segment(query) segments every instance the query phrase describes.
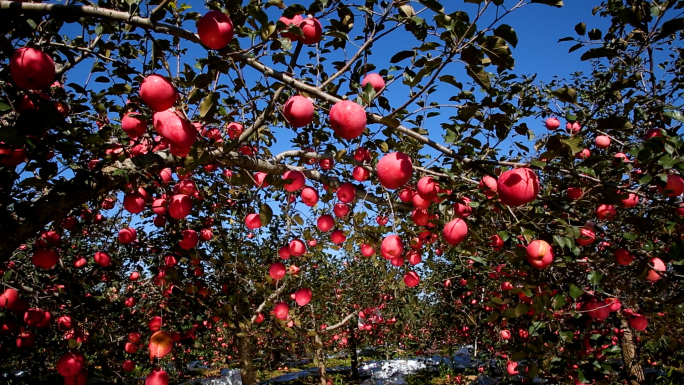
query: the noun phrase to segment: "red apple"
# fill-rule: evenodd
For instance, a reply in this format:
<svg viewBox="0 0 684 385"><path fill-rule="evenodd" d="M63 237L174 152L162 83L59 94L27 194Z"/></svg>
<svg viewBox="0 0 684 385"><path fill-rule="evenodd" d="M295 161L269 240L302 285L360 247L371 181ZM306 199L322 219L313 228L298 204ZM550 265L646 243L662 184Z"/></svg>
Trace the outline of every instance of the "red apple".
<svg viewBox="0 0 684 385"><path fill-rule="evenodd" d="M486 174L481 180L478 187L483 190L483 194L490 199L497 195L498 184L496 179Z"/></svg>
<svg viewBox="0 0 684 385"><path fill-rule="evenodd" d="M384 258L389 259L395 258L401 256L403 252L403 243L401 239L398 235L389 235L384 238L381 244L381 253Z"/></svg>
<svg viewBox="0 0 684 385"><path fill-rule="evenodd" d="M197 131L189 120L181 116L179 112L169 109L157 112L153 116L153 125L155 129L169 144L169 149L172 154L178 156L187 156L190 149L195 142L198 135Z"/></svg>
<svg viewBox="0 0 684 385"><path fill-rule="evenodd" d="M136 367L135 363L129 360L127 360L123 362L122 369L126 372L131 372L136 369L134 368Z"/></svg>
<svg viewBox="0 0 684 385"><path fill-rule="evenodd" d="M57 363L57 369L58 373L64 377L72 377L77 375L83 370L85 363L85 358L83 354L77 351L71 351L63 354L60 358Z"/></svg>
<svg viewBox="0 0 684 385"><path fill-rule="evenodd" d="M274 262L269 268L269 274L272 279L277 280L283 279L285 277L287 270L284 264L283 264L279 262Z"/></svg>
<svg viewBox="0 0 684 385"><path fill-rule="evenodd" d="M332 216L328 215L321 215L317 220L317 226L319 230L323 232L327 232L328 231L334 227L334 220Z"/></svg>
<svg viewBox="0 0 684 385"><path fill-rule="evenodd" d="M337 191L337 196L340 201L344 203L351 203L354 199L356 195L356 190L353 184L348 182L344 182L346 183L341 184Z"/></svg>
<svg viewBox="0 0 684 385"><path fill-rule="evenodd" d="M135 112L127 112L122 119L121 124L123 130L131 139L135 139L145 134L148 124L147 120L136 117L139 114Z"/></svg>
<svg viewBox="0 0 684 385"><path fill-rule="evenodd" d="M422 177L419 181L417 185L417 192L423 199L428 200L433 200L437 195L439 191L439 184L430 176L425 176L427 177Z"/></svg>
<svg viewBox="0 0 684 385"><path fill-rule="evenodd" d="M160 330L163 322L162 317L158 316L154 317L148 321L148 327L151 332L156 332Z"/></svg>
<svg viewBox="0 0 684 385"><path fill-rule="evenodd" d="M282 302L275 304L273 312L274 316L278 319L283 320L287 319L289 314L289 307L286 303Z"/></svg>
<svg viewBox="0 0 684 385"><path fill-rule="evenodd" d="M459 218L456 218L445 225L443 232L443 236L446 242L451 245L456 245L462 242L466 238L468 231L468 227L465 221Z"/></svg>
<svg viewBox="0 0 684 385"><path fill-rule="evenodd" d="M283 107L283 114L286 120L295 128L304 127L312 122L315 114L314 106L311 100L301 95L297 95L290 97Z"/></svg>
<svg viewBox="0 0 684 385"><path fill-rule="evenodd" d="M516 362L509 361L506 366L507 370L507 372L510 376L514 376L519 374L518 365L518 363Z"/></svg>
<svg viewBox="0 0 684 385"><path fill-rule="evenodd" d="M468 204L472 201L467 197L463 197L459 199L464 203L462 203L458 202L454 204L454 215L460 218L465 218L469 217L472 213L472 207Z"/></svg>
<svg viewBox="0 0 684 385"><path fill-rule="evenodd" d="M668 174L667 177L667 181L665 187L663 188L658 184L658 190L660 193L670 197L675 197L681 195L684 191L684 179L678 175Z"/></svg>
<svg viewBox="0 0 684 385"><path fill-rule="evenodd" d="M385 82L383 78L379 74L375 73L371 73L366 75L362 81L361 85L364 89L366 85L366 84L370 83L376 92L380 92L385 86Z"/></svg>
<svg viewBox="0 0 684 385"><path fill-rule="evenodd" d="M195 230L187 229L189 230L183 230L181 234L183 237L181 241L179 241L179 245L182 249L187 250L191 249L196 247L199 241L199 236Z"/></svg>
<svg viewBox="0 0 684 385"><path fill-rule="evenodd" d="M508 340L511 338L511 334L509 330L500 330L500 338L504 340Z"/></svg>
<svg viewBox="0 0 684 385"><path fill-rule="evenodd" d="M580 199L583 195L583 191L581 188L575 187L569 187L567 190L567 195L569 199L574 200Z"/></svg>
<svg viewBox="0 0 684 385"><path fill-rule="evenodd" d="M507 171L500 175L497 182L497 189L501 202L509 206L520 206L535 200L539 191L539 184L537 176L530 168L520 168Z"/></svg>
<svg viewBox="0 0 684 385"><path fill-rule="evenodd" d="M595 138L595 143L596 147L601 149L605 149L609 147L611 143L611 141L610 137L604 135L600 135Z"/></svg>
<svg viewBox="0 0 684 385"><path fill-rule="evenodd" d="M301 192L301 198L303 203L312 208L315 204L316 205L319 200L319 196L316 190L310 187L305 187Z"/></svg>
<svg viewBox="0 0 684 385"><path fill-rule="evenodd" d="M251 213L246 216L245 221L247 228L251 230L254 229L260 228L262 225L261 219L258 213Z"/></svg>
<svg viewBox="0 0 684 385"><path fill-rule="evenodd" d="M303 288L298 290L294 293L295 300L299 306L304 306L310 302L312 298L312 293L311 289L307 288Z"/></svg>
<svg viewBox="0 0 684 385"><path fill-rule="evenodd" d="M110 265L111 261L110 257L107 253L98 251L94 255L94 259L95 263L96 263L102 267L106 267Z"/></svg>
<svg viewBox="0 0 684 385"><path fill-rule="evenodd" d="M580 234L578 238L576 239L576 243L582 246L586 246L594 242L595 240L595 234L593 230L585 228L581 228L583 229L580 229Z"/></svg>
<svg viewBox="0 0 684 385"><path fill-rule="evenodd" d="M548 118L545 122L545 127L549 130L555 130L559 128L560 127L560 123L559 119L555 117L550 117L552 118Z"/></svg>
<svg viewBox="0 0 684 385"><path fill-rule="evenodd" d="M414 287L418 285L420 281L420 278L416 272L412 271L408 272L404 275L404 281L407 287Z"/></svg>
<svg viewBox="0 0 684 385"><path fill-rule="evenodd" d="M260 187L265 187L269 186L269 184L266 180L267 174L262 172L257 172L254 174L255 186Z"/></svg>
<svg viewBox="0 0 684 385"><path fill-rule="evenodd" d="M168 211L170 216L175 219L178 220L184 219L187 216L192 212L192 202L191 198L187 195L183 194L176 194L172 196L171 200L168 205Z"/></svg>
<svg viewBox="0 0 684 385"><path fill-rule="evenodd" d="M11 288L7 288L0 296L0 308L5 308L9 310L13 309L16 302L19 298L19 295L16 289Z"/></svg>
<svg viewBox="0 0 684 385"><path fill-rule="evenodd" d="M361 254L366 257L370 257L374 255L375 253L373 246L364 243L361 247Z"/></svg>
<svg viewBox="0 0 684 385"><path fill-rule="evenodd" d="M331 233L331 241L336 244L340 244L344 242L346 240L346 236L343 231L339 230L336 230Z"/></svg>
<svg viewBox="0 0 684 385"><path fill-rule="evenodd" d="M534 240L528 245L526 249L527 259L530 264L534 267L540 269L546 268L552 264L554 257L553 251L550 245L546 242L542 240Z"/></svg>
<svg viewBox="0 0 684 385"><path fill-rule="evenodd" d="M171 82L165 77L154 74L146 77L140 86L139 93L142 100L149 108L156 112L165 111L172 107L175 103L178 97L178 92ZM193 127L193 131L196 132Z"/></svg>
<svg viewBox="0 0 684 385"><path fill-rule="evenodd" d="M304 44L311 45L316 44L321 41L323 32L321 23L315 18L310 16L306 19L299 23L299 26L302 30L303 35L299 40Z"/></svg>
<svg viewBox="0 0 684 385"><path fill-rule="evenodd" d="M650 265L652 265L654 269L650 269L645 279L649 281L654 282L661 279L661 274L658 274L666 271L666 267L664 263L661 259L657 258L652 258L650 261Z"/></svg>
<svg viewBox="0 0 684 385"><path fill-rule="evenodd" d="M291 19L283 16L279 18L279 21L286 25L288 27L295 26L299 27L303 19L301 15L296 15ZM286 32L281 32L281 36L284 38L288 38L290 41L294 41L299 40L299 36L292 33Z"/></svg>
<svg viewBox="0 0 684 385"><path fill-rule="evenodd" d="M344 139L351 140L356 138L363 134L367 123L366 112L362 106L352 101L345 100L335 103L330 111L330 125L337 135Z"/></svg>
<svg viewBox="0 0 684 385"><path fill-rule="evenodd" d="M353 175L352 173L354 180L355 180L359 182L363 182L369 179L370 175L369 171L364 167L360 166L356 166L353 170Z"/></svg>
<svg viewBox="0 0 684 385"><path fill-rule="evenodd" d="M164 371L159 368L155 368L145 379L145 385L168 385L169 381L169 377L168 373Z"/></svg>
<svg viewBox="0 0 684 385"><path fill-rule="evenodd" d="M303 241L299 240L300 239L295 239L290 242L288 246L289 251L292 256L297 257L302 255L307 252L306 251L306 247Z"/></svg>
<svg viewBox="0 0 684 385"><path fill-rule="evenodd" d="M335 215L339 218L343 218L347 216L350 211L350 207L347 204L343 203L338 203L334 205L333 211Z"/></svg>
<svg viewBox="0 0 684 385"><path fill-rule="evenodd" d="M59 261L59 257L56 251L48 249L39 249L34 251L31 261L33 265L39 268L46 269L50 269L56 265Z"/></svg>
<svg viewBox="0 0 684 385"><path fill-rule="evenodd" d="M601 220L610 220L614 219L617 214L615 207L611 205L602 204L598 206L597 211L597 217Z"/></svg>
<svg viewBox="0 0 684 385"><path fill-rule="evenodd" d="M378 179L383 186L388 189L396 189L403 186L405 184L411 179L413 171L413 166L410 157L403 153L397 152L393 152L382 157L377 164L376 169Z"/></svg>
<svg viewBox="0 0 684 385"><path fill-rule="evenodd" d="M621 248L616 250L615 249L614 256L618 264L626 266L630 264L634 260L634 256L630 254L627 250Z"/></svg>
<svg viewBox="0 0 684 385"><path fill-rule="evenodd" d="M47 54L37 49L25 47L15 51L10 59L9 68L12 79L19 88L30 90L42 90L49 87L53 83L56 71L53 59Z"/></svg>
<svg viewBox="0 0 684 385"><path fill-rule="evenodd" d="M35 334L32 333L27 331L23 331L25 332L20 332L16 339L16 344L17 348L22 349L27 349L33 347L35 342Z"/></svg>
<svg viewBox="0 0 684 385"><path fill-rule="evenodd" d="M139 343L141 339L141 334L137 332L129 332L128 335L128 341L130 341L132 343Z"/></svg>
<svg viewBox="0 0 684 385"><path fill-rule="evenodd" d="M648 324L648 320L643 315L637 314L632 314L629 319L628 322L630 327L638 331L643 331L647 328Z"/></svg>
<svg viewBox="0 0 684 385"><path fill-rule="evenodd" d="M210 11L200 18L197 24L198 34L203 44L212 49L218 50L226 46L232 41L234 33L234 28L231 20L225 13L218 11Z"/></svg>
<svg viewBox="0 0 684 385"><path fill-rule="evenodd" d="M284 173L282 178L285 181L284 188L286 191L293 192L297 191L303 187L305 183L306 178L302 172L298 171L289 170Z"/></svg>

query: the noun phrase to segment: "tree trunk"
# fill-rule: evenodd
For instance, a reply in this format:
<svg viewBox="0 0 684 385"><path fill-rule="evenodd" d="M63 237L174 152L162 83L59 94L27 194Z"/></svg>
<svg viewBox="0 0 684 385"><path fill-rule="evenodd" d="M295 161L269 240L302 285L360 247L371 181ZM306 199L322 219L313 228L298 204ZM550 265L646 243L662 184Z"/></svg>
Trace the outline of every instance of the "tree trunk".
<svg viewBox="0 0 684 385"><path fill-rule="evenodd" d="M315 340L317 346L316 353L316 358L318 362L318 371L320 378L320 385L327 385L327 378L325 362L325 354L323 348L322 349L323 344L321 339L319 335L316 335Z"/></svg>
<svg viewBox="0 0 684 385"><path fill-rule="evenodd" d="M352 327L349 328L350 339L351 351L351 360L352 380L359 380L358 366L358 362L356 334L355 329Z"/></svg>
<svg viewBox="0 0 684 385"><path fill-rule="evenodd" d="M641 385L645 384L645 376L641 365L638 360L636 338L626 319L621 319L621 327L624 333L620 339L620 343L625 373L630 385Z"/></svg>
<svg viewBox="0 0 684 385"><path fill-rule="evenodd" d="M240 333L246 335L237 337L238 347L238 351L240 370L243 385L256 385L257 383L256 372L252 358L252 342L250 337L243 331Z"/></svg>

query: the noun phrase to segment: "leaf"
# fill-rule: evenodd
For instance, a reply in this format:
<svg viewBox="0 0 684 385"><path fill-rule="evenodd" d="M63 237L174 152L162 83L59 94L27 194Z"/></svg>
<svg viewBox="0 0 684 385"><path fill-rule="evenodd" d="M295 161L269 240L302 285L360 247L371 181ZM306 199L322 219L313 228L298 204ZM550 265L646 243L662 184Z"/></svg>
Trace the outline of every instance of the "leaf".
<svg viewBox="0 0 684 385"><path fill-rule="evenodd" d="M670 110L666 110L662 113L666 116L669 117L678 121L684 123L684 115L681 111L669 109Z"/></svg>
<svg viewBox="0 0 684 385"><path fill-rule="evenodd" d="M600 272L596 271L591 271L588 275L588 281L594 285L596 285L602 280L603 276Z"/></svg>
<svg viewBox="0 0 684 385"><path fill-rule="evenodd" d="M285 7L283 0L268 0L266 7L267 8L270 6L276 6L280 9L284 9Z"/></svg>
<svg viewBox="0 0 684 385"><path fill-rule="evenodd" d="M482 50L492 63L498 67L509 69L513 69L515 63L508 45L505 40L497 36L488 36L483 39L483 43L481 46Z"/></svg>
<svg viewBox="0 0 684 385"><path fill-rule="evenodd" d="M460 83L457 82L455 77L452 75L443 75L439 77L439 80L445 83L447 83L454 86L454 87L461 88L461 87Z"/></svg>
<svg viewBox="0 0 684 385"><path fill-rule="evenodd" d="M203 119L210 111L214 110L215 104L216 106L216 101L218 100L219 94L215 92L212 92L204 98L200 105L200 115Z"/></svg>
<svg viewBox="0 0 684 385"><path fill-rule="evenodd" d="M572 331L562 331L559 333L562 340L566 342L571 342L573 339L574 335Z"/></svg>
<svg viewBox="0 0 684 385"><path fill-rule="evenodd" d="M581 60L583 61L600 58L604 57L608 58L612 58L614 55L614 51L610 49L604 48L593 48L595 49L591 49L586 52L581 56Z"/></svg>
<svg viewBox="0 0 684 385"><path fill-rule="evenodd" d="M389 62L394 64L406 59L414 56L416 52L407 50L405 51L401 51L392 56L392 57Z"/></svg>
<svg viewBox="0 0 684 385"><path fill-rule="evenodd" d="M668 22L663 23L660 33L656 36L655 41L671 35L680 30L684 30L684 18L676 18L666 21Z"/></svg>
<svg viewBox="0 0 684 385"><path fill-rule="evenodd" d="M590 30L588 34L588 37L592 40L600 40L602 37L602 33L600 30L593 28L595 29Z"/></svg>
<svg viewBox="0 0 684 385"><path fill-rule="evenodd" d="M264 203L263 202L260 206L260 210L259 215L261 222L262 226L267 226L271 221L273 214L273 212L270 206Z"/></svg>
<svg viewBox="0 0 684 385"><path fill-rule="evenodd" d="M586 32L586 24L583 22L581 22L577 24L574 29L578 35L583 36Z"/></svg>
<svg viewBox="0 0 684 385"><path fill-rule="evenodd" d="M531 0L530 3L536 3L543 4L551 6L554 6L559 8L564 6L564 4L562 0Z"/></svg>
<svg viewBox="0 0 684 385"><path fill-rule="evenodd" d="M569 103L577 104L577 92L574 88L563 87L552 91L552 95L556 96L560 100Z"/></svg>
<svg viewBox="0 0 684 385"><path fill-rule="evenodd" d="M488 91L490 89L491 85L488 73L480 66L476 66L468 65L466 68L468 74L474 81Z"/></svg>
<svg viewBox="0 0 684 385"><path fill-rule="evenodd" d="M444 8L440 3L439 1L435 0L419 0L419 2L427 7L433 11L438 13L442 13L444 12Z"/></svg>
<svg viewBox="0 0 684 385"><path fill-rule="evenodd" d="M518 42L518 38L517 34L514 29L510 25L502 24L497 27L494 31L494 35L499 37L503 39L515 48Z"/></svg>
<svg viewBox="0 0 684 385"><path fill-rule="evenodd" d="M579 297L584 294L584 290L575 285L571 284L570 287L570 294L573 299L577 299Z"/></svg>

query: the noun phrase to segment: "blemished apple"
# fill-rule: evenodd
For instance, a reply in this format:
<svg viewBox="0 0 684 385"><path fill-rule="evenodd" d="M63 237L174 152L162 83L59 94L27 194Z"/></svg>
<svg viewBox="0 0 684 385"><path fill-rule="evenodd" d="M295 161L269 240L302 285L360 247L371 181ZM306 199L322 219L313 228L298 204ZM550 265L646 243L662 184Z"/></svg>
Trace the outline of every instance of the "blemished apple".
<svg viewBox="0 0 684 385"><path fill-rule="evenodd" d="M542 240L533 240L526 248L527 259L530 264L534 267L538 269L543 269L549 267L553 262L554 256L552 248L546 241Z"/></svg>
<svg viewBox="0 0 684 385"><path fill-rule="evenodd" d="M444 226L443 233L444 240L451 245L456 245L462 242L466 238L468 231L468 227L465 221L460 218L456 218L449 222Z"/></svg>
<svg viewBox="0 0 684 385"><path fill-rule="evenodd" d="M413 271L408 271L404 276L404 283L405 283L407 287L414 287L418 285L420 281L420 278L417 273Z"/></svg>
<svg viewBox="0 0 684 385"><path fill-rule="evenodd" d="M611 142L611 140L609 136L604 135L600 135L595 138L595 143L596 147L602 149L606 149L610 146Z"/></svg>
<svg viewBox="0 0 684 385"><path fill-rule="evenodd" d="M383 78L379 74L375 73L368 73L363 79L361 83L361 87L365 88L366 84L370 83L373 88L376 92L380 92L385 86L385 82Z"/></svg>
<svg viewBox="0 0 684 385"><path fill-rule="evenodd" d="M283 114L286 120L295 128L303 127L311 123L313 120L315 113L313 102L309 99L300 95L296 95L289 98L283 107Z"/></svg>
<svg viewBox="0 0 684 385"><path fill-rule="evenodd" d="M555 117L550 117L552 118L548 118L545 122L545 127L549 130L555 130L559 128L561 123L560 123L559 119Z"/></svg>
<svg viewBox="0 0 684 385"><path fill-rule="evenodd" d="M166 111L176 103L178 96L178 92L171 82L166 77L155 74L153 74L146 77L140 86L139 92L141 100L151 109L156 112ZM193 131L197 131L193 127Z"/></svg>
<svg viewBox="0 0 684 385"><path fill-rule="evenodd" d="M303 36L299 39L303 44L310 45L316 44L321 41L323 32L321 23L315 18L310 16L306 19L302 19L304 20L299 23L299 27L302 29Z"/></svg>
<svg viewBox="0 0 684 385"><path fill-rule="evenodd" d="M151 336L148 344L148 348L150 352L150 359L156 358L162 358L168 354L173 348L174 342L171 336L167 333L163 331L157 331Z"/></svg>
<svg viewBox="0 0 684 385"><path fill-rule="evenodd" d="M229 16L219 11L210 11L201 17L197 24L197 28L200 39L204 45L212 49L218 50L225 47L232 41L234 34L234 29L233 24Z"/></svg>
<svg viewBox="0 0 684 385"><path fill-rule="evenodd" d="M288 27L295 26L299 27L303 19L301 15L294 15L291 19L284 16L280 17L279 21L286 25ZM287 38L291 41L295 41L299 40L299 36L292 33L284 31L280 33L283 38Z"/></svg>
<svg viewBox="0 0 684 385"><path fill-rule="evenodd" d="M356 196L356 190L353 184L348 182L344 182L346 183L341 184L337 190L336 194L339 200L344 203L351 203Z"/></svg>
<svg viewBox="0 0 684 385"><path fill-rule="evenodd" d="M305 183L306 178L302 172L294 170L289 170L284 173L282 177L285 182L284 186L283 186L285 190L289 192L293 192L297 191L303 187Z"/></svg>
<svg viewBox="0 0 684 385"><path fill-rule="evenodd" d="M42 51L34 48L26 47L15 51L10 59L9 68L12 79L16 85L20 88L28 90L42 90L49 87L54 81L56 70L54 61L49 55Z"/></svg>
<svg viewBox="0 0 684 385"><path fill-rule="evenodd" d="M338 136L344 139L351 140L356 138L363 134L366 127L367 121L366 113L363 107L357 103L349 100L343 100L334 104L330 111L329 117L330 119L330 124L332 128Z"/></svg>
<svg viewBox="0 0 684 385"><path fill-rule="evenodd" d="M391 259L402 256L404 250L403 243L401 239L398 235L393 234L385 237L381 244L381 252L382 256L386 259Z"/></svg>
<svg viewBox="0 0 684 385"><path fill-rule="evenodd" d="M289 312L289 307L286 303L282 302L278 303L274 306L274 308L273 313L276 319L285 320L288 318Z"/></svg>
<svg viewBox="0 0 684 385"><path fill-rule="evenodd" d="M538 178L534 171L528 168L519 168L512 170L506 171L499 176L497 183L497 191L502 203L514 207L523 205L531 202L535 200L539 191L539 183Z"/></svg>
<svg viewBox="0 0 684 385"><path fill-rule="evenodd" d="M122 129L131 139L135 139L145 134L147 130L148 122L147 120L137 117L139 114L135 112L129 112L124 115L121 121L121 125Z"/></svg>
<svg viewBox="0 0 684 385"><path fill-rule="evenodd" d="M398 152L394 152L384 155L378 162L376 168L377 177L383 187L392 190L402 187L411 179L413 172L413 165L410 157L404 153Z"/></svg>

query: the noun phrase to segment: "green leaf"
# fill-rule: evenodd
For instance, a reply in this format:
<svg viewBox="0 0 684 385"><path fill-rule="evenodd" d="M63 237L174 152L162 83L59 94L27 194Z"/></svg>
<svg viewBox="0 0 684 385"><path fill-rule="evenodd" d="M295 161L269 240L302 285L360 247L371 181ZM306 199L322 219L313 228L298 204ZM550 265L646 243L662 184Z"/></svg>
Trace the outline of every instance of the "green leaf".
<svg viewBox="0 0 684 385"><path fill-rule="evenodd" d="M684 123L684 113L683 115L681 111L678 110L668 109L662 113L666 116L676 120L680 122Z"/></svg>
<svg viewBox="0 0 684 385"><path fill-rule="evenodd" d="M684 30L684 18L676 18L667 21L663 24L660 33L656 36L655 41L671 35L680 30Z"/></svg>
<svg viewBox="0 0 684 385"><path fill-rule="evenodd" d="M577 299L579 297L584 294L584 290L573 284L571 284L570 287L570 294L573 299Z"/></svg>
<svg viewBox="0 0 684 385"><path fill-rule="evenodd" d="M435 0L419 0L419 2L427 7L433 11L438 13L442 13L444 12L444 8L439 1Z"/></svg>
<svg viewBox="0 0 684 385"><path fill-rule="evenodd" d="M566 342L570 342L573 340L574 334L572 331L561 331L559 334L562 340Z"/></svg>
<svg viewBox="0 0 684 385"><path fill-rule="evenodd" d="M390 63L394 64L406 59L414 56L415 55L415 51L410 51L406 50L408 51L401 51L396 54L390 59Z"/></svg>
<svg viewBox="0 0 684 385"><path fill-rule="evenodd" d="M551 6L554 6L559 8L564 6L564 4L562 0L531 0L530 3L536 3L543 4Z"/></svg>
<svg viewBox="0 0 684 385"><path fill-rule="evenodd" d="M591 271L588 275L588 281L594 285L596 285L602 280L603 276L600 272L596 271Z"/></svg>
<svg viewBox="0 0 684 385"><path fill-rule="evenodd" d="M264 203L263 202L260 206L260 210L259 215L262 225L263 226L267 226L271 221L273 214L273 212L270 206Z"/></svg>
<svg viewBox="0 0 684 385"><path fill-rule="evenodd" d="M11 109L11 106L3 102L0 102L0 112L4 112L7 111Z"/></svg>
<svg viewBox="0 0 684 385"><path fill-rule="evenodd" d="M494 31L494 35L499 37L503 39L515 48L518 42L518 38L517 34L513 28L506 24L502 24L497 27Z"/></svg>
<svg viewBox="0 0 684 385"><path fill-rule="evenodd" d="M267 8L270 6L276 6L280 9L284 9L285 7L283 0L268 0L266 7Z"/></svg>
<svg viewBox="0 0 684 385"><path fill-rule="evenodd" d="M211 111L215 110L216 102L219 98L219 94L215 92L212 92L204 98L200 105L200 116L203 118Z"/></svg>
<svg viewBox="0 0 684 385"><path fill-rule="evenodd" d="M582 61L601 58L605 57L608 58L612 58L614 55L614 51L610 49L604 48L595 48L589 50L582 55L581 58Z"/></svg>
<svg viewBox="0 0 684 385"><path fill-rule="evenodd" d="M475 82L481 86L486 90L489 90L491 86L490 79L488 74L482 67L469 65L466 68L468 74Z"/></svg>
<svg viewBox="0 0 684 385"><path fill-rule="evenodd" d="M577 104L577 92L574 88L563 87L552 91L552 95L553 95L560 100L569 103Z"/></svg>
<svg viewBox="0 0 684 385"><path fill-rule="evenodd" d="M578 35L583 36L586 32L586 24L583 22L581 22L577 24L574 29Z"/></svg>

